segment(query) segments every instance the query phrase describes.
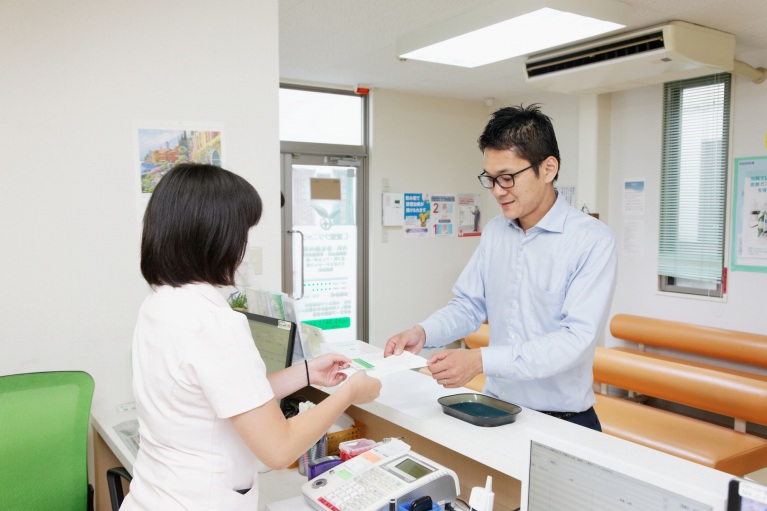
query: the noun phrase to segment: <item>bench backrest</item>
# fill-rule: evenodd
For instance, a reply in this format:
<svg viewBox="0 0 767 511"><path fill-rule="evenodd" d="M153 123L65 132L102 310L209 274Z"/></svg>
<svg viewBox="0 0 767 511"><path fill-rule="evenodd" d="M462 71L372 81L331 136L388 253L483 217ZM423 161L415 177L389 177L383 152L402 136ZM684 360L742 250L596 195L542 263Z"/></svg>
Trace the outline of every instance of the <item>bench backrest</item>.
<svg viewBox="0 0 767 511"><path fill-rule="evenodd" d="M487 347L489 344L489 326L487 323L483 323L476 332L471 333L464 338L464 342L468 348L476 348Z"/></svg>
<svg viewBox="0 0 767 511"><path fill-rule="evenodd" d="M626 314L617 314L611 319L610 330L613 337L641 344L655 346L758 366L767 367L767 335L763 335L678 322L644 317Z"/></svg>
<svg viewBox="0 0 767 511"><path fill-rule="evenodd" d="M767 382L712 370L669 361L655 359L632 353L597 346L593 365L594 381L613 386L734 418L760 424L767 424Z"/></svg>

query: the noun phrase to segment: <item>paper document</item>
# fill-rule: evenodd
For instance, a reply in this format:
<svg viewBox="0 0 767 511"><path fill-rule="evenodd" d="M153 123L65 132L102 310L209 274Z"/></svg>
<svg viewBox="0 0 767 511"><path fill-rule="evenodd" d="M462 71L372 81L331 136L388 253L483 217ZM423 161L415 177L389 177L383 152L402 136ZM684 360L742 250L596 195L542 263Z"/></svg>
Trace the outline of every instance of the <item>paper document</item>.
<svg viewBox="0 0 767 511"><path fill-rule="evenodd" d="M326 343L322 344L322 352L340 354L352 359L351 367L343 371L349 375L360 370L365 370L369 375L380 379L384 375L395 373L400 371L420 368L427 365L427 359L406 351L401 354L384 357L382 349L360 341Z"/></svg>
<svg viewBox="0 0 767 511"><path fill-rule="evenodd" d="M118 434L135 458L138 452L140 441L140 436L138 430L138 421L136 418L131 420L125 421L115 426L114 429Z"/></svg>
<svg viewBox="0 0 767 511"><path fill-rule="evenodd" d="M383 376L401 371L420 368L426 366L426 359L408 352L404 352L399 355L394 355L384 358L383 353L377 354L365 354L352 359L351 369L356 370L365 370L369 375L380 379Z"/></svg>
<svg viewBox="0 0 767 511"><path fill-rule="evenodd" d="M333 353L343 355L353 359L365 355L370 355L380 353L382 354L382 350L361 341L350 341L344 342L323 343L321 346L321 353Z"/></svg>
<svg viewBox="0 0 767 511"><path fill-rule="evenodd" d="M321 328L316 327L302 322L297 324L299 329L298 335L302 346L303 353L306 358L312 358L322 353L322 346L324 343L324 338Z"/></svg>

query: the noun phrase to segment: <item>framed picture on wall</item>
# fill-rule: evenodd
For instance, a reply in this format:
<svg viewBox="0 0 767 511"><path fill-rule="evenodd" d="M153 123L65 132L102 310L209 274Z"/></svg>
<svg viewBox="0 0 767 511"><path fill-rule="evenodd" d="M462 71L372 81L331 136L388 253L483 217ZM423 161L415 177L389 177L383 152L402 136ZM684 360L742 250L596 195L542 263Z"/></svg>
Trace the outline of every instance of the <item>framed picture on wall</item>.
<svg viewBox="0 0 767 511"><path fill-rule="evenodd" d="M767 272L767 230L764 225L767 218L767 156L735 159L735 175L732 220L732 240L731 269L736 271Z"/></svg>
<svg viewBox="0 0 767 511"><path fill-rule="evenodd" d="M152 193L156 185L165 173L177 163L188 162L205 163L221 167L222 163L221 130L211 129L200 129L189 126L181 127L143 127L137 129L138 145L138 158L141 193Z"/></svg>

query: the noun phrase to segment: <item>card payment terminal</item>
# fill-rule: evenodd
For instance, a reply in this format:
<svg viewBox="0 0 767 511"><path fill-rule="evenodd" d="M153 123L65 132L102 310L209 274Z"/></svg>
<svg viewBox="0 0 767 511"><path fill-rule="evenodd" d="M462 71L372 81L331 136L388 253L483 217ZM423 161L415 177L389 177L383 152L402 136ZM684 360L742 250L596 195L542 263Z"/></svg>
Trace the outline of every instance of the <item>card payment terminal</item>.
<svg viewBox="0 0 767 511"><path fill-rule="evenodd" d="M455 472L411 451L408 445L400 440L392 439L319 475L302 486L303 495L313 507L321 511L387 511L391 498L401 504L408 503L420 497L429 495L433 502L449 502L453 504L460 491L458 479Z"/></svg>

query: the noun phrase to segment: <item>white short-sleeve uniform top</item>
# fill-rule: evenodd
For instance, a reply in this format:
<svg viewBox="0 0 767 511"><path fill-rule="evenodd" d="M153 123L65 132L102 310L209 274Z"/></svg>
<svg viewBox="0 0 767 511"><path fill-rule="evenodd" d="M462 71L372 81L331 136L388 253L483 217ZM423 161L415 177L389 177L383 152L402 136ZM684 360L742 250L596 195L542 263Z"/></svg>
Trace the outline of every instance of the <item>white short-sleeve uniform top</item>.
<svg viewBox="0 0 767 511"><path fill-rule="evenodd" d="M258 461L239 436L228 418L263 405L274 397L266 375L265 365L254 344L245 316L232 310L216 288L206 284L194 284L176 288L162 286L155 289L146 299L141 307L134 335L133 352L133 386L137 407L141 439L130 491L120 510L187 510L256 510L258 500ZM235 490L253 489L244 495Z"/></svg>

